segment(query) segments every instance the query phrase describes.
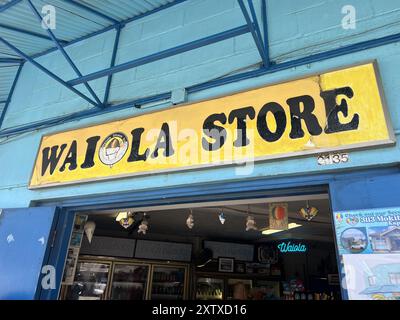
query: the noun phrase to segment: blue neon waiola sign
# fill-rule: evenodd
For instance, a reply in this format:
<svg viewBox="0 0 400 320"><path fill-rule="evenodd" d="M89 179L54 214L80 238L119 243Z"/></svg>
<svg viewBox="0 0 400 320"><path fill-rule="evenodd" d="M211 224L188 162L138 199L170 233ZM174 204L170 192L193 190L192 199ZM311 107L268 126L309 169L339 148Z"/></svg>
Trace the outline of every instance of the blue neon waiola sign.
<svg viewBox="0 0 400 320"><path fill-rule="evenodd" d="M283 241L278 244L277 247L281 253L303 253L307 251L307 247L306 244L301 243L297 243L289 241Z"/></svg>

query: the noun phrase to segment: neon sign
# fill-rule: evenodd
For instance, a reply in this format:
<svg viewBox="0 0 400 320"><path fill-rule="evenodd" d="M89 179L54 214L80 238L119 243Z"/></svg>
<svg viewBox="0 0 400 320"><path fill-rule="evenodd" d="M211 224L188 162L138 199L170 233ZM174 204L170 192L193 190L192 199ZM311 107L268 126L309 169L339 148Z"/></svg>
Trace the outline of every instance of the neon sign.
<svg viewBox="0 0 400 320"><path fill-rule="evenodd" d="M299 243L293 243L290 241L286 241L288 242L282 242L277 245L277 247L281 253L303 253L307 251L307 247L305 244Z"/></svg>

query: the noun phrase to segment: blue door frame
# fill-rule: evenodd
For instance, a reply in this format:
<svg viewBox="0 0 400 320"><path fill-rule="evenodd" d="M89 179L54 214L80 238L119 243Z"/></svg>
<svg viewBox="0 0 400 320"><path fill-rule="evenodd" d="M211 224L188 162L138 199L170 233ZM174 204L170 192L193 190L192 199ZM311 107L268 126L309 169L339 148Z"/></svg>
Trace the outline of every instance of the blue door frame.
<svg viewBox="0 0 400 320"><path fill-rule="evenodd" d="M61 283L64 270L65 262L69 245L69 242L72 231L75 214L73 210L62 209L58 209L59 214L54 227L54 238L50 248L48 247L47 265L51 265L55 268L56 282L56 289L40 290L37 299L44 300L54 300L58 299L59 291L61 287ZM45 276L42 274L39 280L39 285L43 276Z"/></svg>
<svg viewBox="0 0 400 320"><path fill-rule="evenodd" d="M63 216L60 220L58 227L62 231L57 233L55 244L49 259L56 266L57 274L57 280L61 280L66 255L75 212L93 209L115 209L133 206L137 208L162 205L198 203L211 201L224 201L245 199L264 198L278 196L305 195L312 194L329 193L332 211L395 206L400 206L400 199L397 195L397 189L400 184L400 169L396 167L355 171L297 176L256 179L195 185L188 185L112 194L62 199L44 200L32 202L32 206L56 206L62 208ZM41 299L58 299L60 281L57 281L57 290L52 290L40 296ZM342 296L345 300L348 294L342 289Z"/></svg>

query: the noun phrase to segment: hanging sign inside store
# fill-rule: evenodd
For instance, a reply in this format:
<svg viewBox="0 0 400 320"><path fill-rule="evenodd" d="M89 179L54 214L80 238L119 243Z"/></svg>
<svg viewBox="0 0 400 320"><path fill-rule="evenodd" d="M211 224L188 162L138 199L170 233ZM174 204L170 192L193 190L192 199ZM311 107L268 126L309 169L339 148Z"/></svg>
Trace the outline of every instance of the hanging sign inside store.
<svg viewBox="0 0 400 320"><path fill-rule="evenodd" d="M271 203L269 206L269 229L276 230L287 230L288 228L288 204L286 203Z"/></svg>
<svg viewBox="0 0 400 320"><path fill-rule="evenodd" d="M296 243L289 241L285 242L282 242L277 245L277 247L281 253L303 253L307 251L307 247L305 244L301 243Z"/></svg>
<svg viewBox="0 0 400 320"><path fill-rule="evenodd" d="M369 63L285 83L268 86L215 99L177 107L90 127L44 136L41 142L29 187L34 188L139 175L230 164L245 165L258 161L351 149L390 144L395 142L387 119L375 64Z"/></svg>

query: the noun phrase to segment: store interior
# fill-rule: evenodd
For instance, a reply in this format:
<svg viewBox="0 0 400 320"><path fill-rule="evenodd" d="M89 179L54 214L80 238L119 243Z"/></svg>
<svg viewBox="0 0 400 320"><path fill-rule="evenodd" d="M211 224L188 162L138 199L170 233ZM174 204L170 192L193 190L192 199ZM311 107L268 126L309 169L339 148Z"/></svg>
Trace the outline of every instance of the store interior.
<svg viewBox="0 0 400 320"><path fill-rule="evenodd" d="M329 198L327 194L261 199L237 200L227 202L213 202L143 208L125 208L77 212L65 267L60 299L96 300L100 299L123 300L183 300L187 299L208 300L341 300L338 276L338 268Z"/></svg>

